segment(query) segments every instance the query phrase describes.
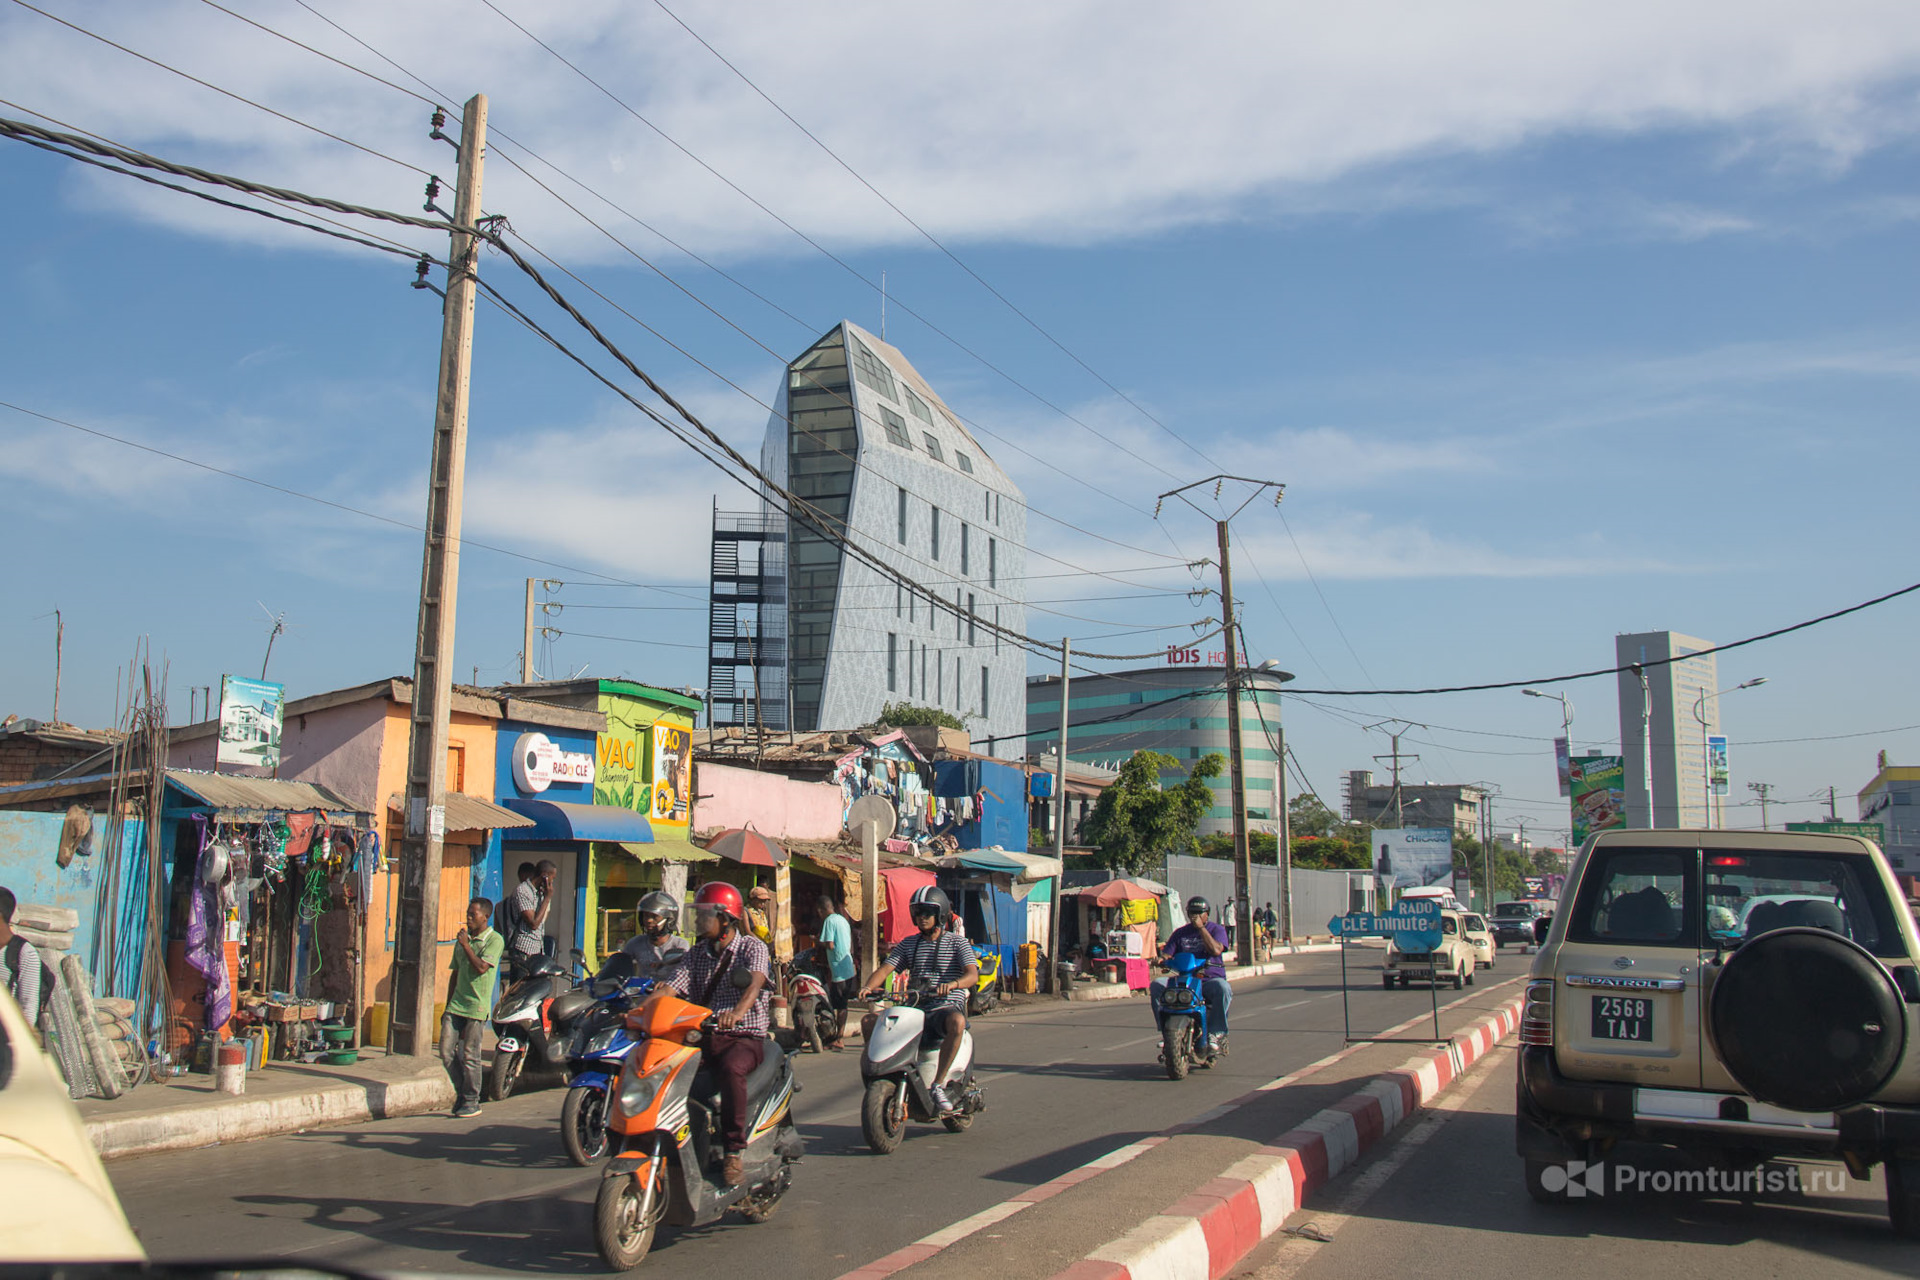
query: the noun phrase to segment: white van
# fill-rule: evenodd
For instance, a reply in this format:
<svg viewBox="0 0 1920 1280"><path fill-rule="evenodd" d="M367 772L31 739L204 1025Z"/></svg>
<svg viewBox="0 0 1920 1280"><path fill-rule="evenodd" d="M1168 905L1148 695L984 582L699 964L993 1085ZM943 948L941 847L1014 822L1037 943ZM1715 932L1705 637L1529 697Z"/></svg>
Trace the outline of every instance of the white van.
<svg viewBox="0 0 1920 1280"><path fill-rule="evenodd" d="M1425 886L1404 890L1398 896L1397 901L1436 900L1443 910L1461 910L1465 909L1449 886Z"/></svg>

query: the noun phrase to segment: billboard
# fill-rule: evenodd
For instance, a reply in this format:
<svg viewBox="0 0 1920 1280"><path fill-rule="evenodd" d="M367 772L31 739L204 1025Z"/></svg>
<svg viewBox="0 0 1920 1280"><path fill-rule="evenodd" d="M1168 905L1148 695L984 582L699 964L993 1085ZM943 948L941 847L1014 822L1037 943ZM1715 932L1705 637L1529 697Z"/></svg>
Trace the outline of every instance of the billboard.
<svg viewBox="0 0 1920 1280"><path fill-rule="evenodd" d="M1884 849L1885 845L1885 827L1881 822L1809 821L1805 822L1787 822L1785 829L1791 832L1824 833L1859 837L1871 840Z"/></svg>
<svg viewBox="0 0 1920 1280"><path fill-rule="evenodd" d="M285 688L279 684L224 675L222 679L216 764L241 764L276 770L279 765Z"/></svg>
<svg viewBox="0 0 1920 1280"><path fill-rule="evenodd" d="M1385 830L1375 829L1370 835L1375 872L1382 882L1397 890L1450 884L1453 870L1452 831L1446 828L1404 828Z"/></svg>
<svg viewBox="0 0 1920 1280"><path fill-rule="evenodd" d="M1729 783L1728 740L1725 736L1711 736L1706 739L1707 747L1707 767L1711 793L1716 796L1728 795Z"/></svg>
<svg viewBox="0 0 1920 1280"><path fill-rule="evenodd" d="M1569 739L1565 737L1554 738L1559 795L1564 798L1571 796L1571 764Z"/></svg>
<svg viewBox="0 0 1920 1280"><path fill-rule="evenodd" d="M1574 846L1578 847L1594 832L1625 824L1624 757L1617 755L1582 755L1572 757L1570 763L1571 819Z"/></svg>
<svg viewBox="0 0 1920 1280"><path fill-rule="evenodd" d="M686 824L690 818L690 784L692 765L691 728L662 722L657 722L650 727L652 747L652 801L651 816L653 820Z"/></svg>

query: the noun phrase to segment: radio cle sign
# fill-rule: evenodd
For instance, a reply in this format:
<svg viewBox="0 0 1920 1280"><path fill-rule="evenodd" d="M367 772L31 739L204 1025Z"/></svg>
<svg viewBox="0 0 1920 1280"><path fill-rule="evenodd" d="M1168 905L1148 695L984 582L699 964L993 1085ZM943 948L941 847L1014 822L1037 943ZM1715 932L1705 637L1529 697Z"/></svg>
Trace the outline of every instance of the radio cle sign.
<svg viewBox="0 0 1920 1280"><path fill-rule="evenodd" d="M1440 902L1430 898L1413 898L1400 901L1391 913L1352 912L1330 919L1329 927L1334 936L1343 940L1358 937L1387 936L1397 950L1406 953L1428 952L1440 945L1443 933Z"/></svg>
<svg viewBox="0 0 1920 1280"><path fill-rule="evenodd" d="M595 762L592 753L564 751L540 732L522 733L516 742L513 760L513 773L516 784L521 790L534 793L543 792L555 782L591 785L595 777Z"/></svg>

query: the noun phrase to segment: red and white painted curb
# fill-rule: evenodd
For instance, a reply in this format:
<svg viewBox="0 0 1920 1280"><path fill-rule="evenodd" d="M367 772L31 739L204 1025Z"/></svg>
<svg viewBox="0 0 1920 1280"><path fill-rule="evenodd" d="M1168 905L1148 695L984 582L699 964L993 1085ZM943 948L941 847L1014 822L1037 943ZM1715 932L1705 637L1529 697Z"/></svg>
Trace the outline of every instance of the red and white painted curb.
<svg viewBox="0 0 1920 1280"><path fill-rule="evenodd" d="M1306 1196L1339 1174L1442 1091L1516 1028L1521 1001L1516 999L1452 1040L1446 1048L1418 1056L1229 1167L1222 1175L1056 1275L1055 1280L1218 1280L1300 1208Z"/></svg>

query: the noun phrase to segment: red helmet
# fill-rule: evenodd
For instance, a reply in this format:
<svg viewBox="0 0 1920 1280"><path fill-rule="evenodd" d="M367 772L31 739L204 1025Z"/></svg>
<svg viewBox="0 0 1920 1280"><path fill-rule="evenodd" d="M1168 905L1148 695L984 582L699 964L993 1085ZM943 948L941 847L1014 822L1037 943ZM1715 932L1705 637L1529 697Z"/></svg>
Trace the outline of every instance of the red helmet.
<svg viewBox="0 0 1920 1280"><path fill-rule="evenodd" d="M694 899L694 908L709 907L716 909L737 920L744 918L745 910L743 898L738 888L726 882L714 881L701 886Z"/></svg>

